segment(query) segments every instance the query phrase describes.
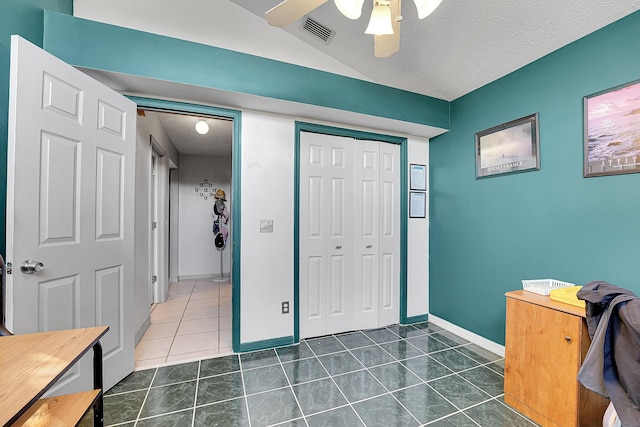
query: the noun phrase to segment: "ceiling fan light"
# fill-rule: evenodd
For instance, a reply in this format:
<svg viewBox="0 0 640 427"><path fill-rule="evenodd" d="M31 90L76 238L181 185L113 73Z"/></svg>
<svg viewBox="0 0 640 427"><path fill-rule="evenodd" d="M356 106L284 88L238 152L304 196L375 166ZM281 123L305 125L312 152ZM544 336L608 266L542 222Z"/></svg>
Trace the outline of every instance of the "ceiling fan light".
<svg viewBox="0 0 640 427"><path fill-rule="evenodd" d="M389 6L381 5L376 4L373 9L368 26L365 31L366 34L385 35L392 34L394 33L392 25L391 10Z"/></svg>
<svg viewBox="0 0 640 427"><path fill-rule="evenodd" d="M341 13L346 17L353 20L359 19L362 13L362 7L365 0L334 0L336 6Z"/></svg>
<svg viewBox="0 0 640 427"><path fill-rule="evenodd" d="M440 4L443 0L414 0L418 11L418 15L419 19L423 19L432 13Z"/></svg>
<svg viewBox="0 0 640 427"><path fill-rule="evenodd" d="M207 134L209 131L209 126L206 121L200 120L195 124L195 126L196 132L202 135Z"/></svg>

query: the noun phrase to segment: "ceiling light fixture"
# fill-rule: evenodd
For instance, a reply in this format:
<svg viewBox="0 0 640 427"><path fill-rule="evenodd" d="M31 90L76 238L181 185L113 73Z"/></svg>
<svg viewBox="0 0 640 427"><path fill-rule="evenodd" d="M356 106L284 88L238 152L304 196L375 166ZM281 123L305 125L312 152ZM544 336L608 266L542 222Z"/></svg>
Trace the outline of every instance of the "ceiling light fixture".
<svg viewBox="0 0 640 427"><path fill-rule="evenodd" d="M386 58L398 51L400 46L400 24L403 18L401 11L401 0L373 0L373 10L365 33L374 35L374 42L375 56ZM273 26L282 27L287 26L321 6L329 0L282 0L281 3L269 10L265 14L268 23ZM362 13L364 0L334 0L335 5L344 16L350 19L359 19ZM413 0L417 9L419 19L423 19L429 15L441 4L443 0Z"/></svg>
<svg viewBox="0 0 640 427"><path fill-rule="evenodd" d="M414 0L418 11L418 15L419 19L423 19L432 13L440 4L443 0Z"/></svg>
<svg viewBox="0 0 640 427"><path fill-rule="evenodd" d="M196 132L202 135L207 134L209 131L209 125L203 120L199 120L195 125Z"/></svg>
<svg viewBox="0 0 640 427"><path fill-rule="evenodd" d="M389 1L374 1L374 5L368 26L365 31L366 34L383 35L393 34L391 10Z"/></svg>
<svg viewBox="0 0 640 427"><path fill-rule="evenodd" d="M365 0L334 0L336 6L343 15L350 19L355 20L360 18L362 11L362 7Z"/></svg>

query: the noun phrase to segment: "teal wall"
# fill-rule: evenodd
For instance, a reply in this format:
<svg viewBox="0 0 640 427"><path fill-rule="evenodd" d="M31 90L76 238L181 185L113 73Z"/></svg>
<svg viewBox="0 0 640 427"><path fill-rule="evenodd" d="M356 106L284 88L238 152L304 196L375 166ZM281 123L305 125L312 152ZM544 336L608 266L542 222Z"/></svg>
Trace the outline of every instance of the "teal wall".
<svg viewBox="0 0 640 427"><path fill-rule="evenodd" d="M640 11L631 15L451 103L451 131L434 139L430 145L431 189L430 209L431 213L430 307L433 314L498 343L504 343L505 305L504 293L521 287L521 279L553 278L582 285L593 280L604 280L640 293L640 279L637 268L640 252L640 174L587 178L582 178L583 140L583 97L640 78ZM475 180L474 133L537 112L539 116L541 170Z"/></svg>
<svg viewBox="0 0 640 427"><path fill-rule="evenodd" d="M44 49L66 62L73 65L134 75L246 94L316 105L443 128L449 128L449 102L369 82L224 49L55 13L45 13Z"/></svg>
<svg viewBox="0 0 640 427"><path fill-rule="evenodd" d="M0 5L0 253L5 255L6 251L5 236L6 172L8 120L9 74L10 52L10 38L11 34L17 34L37 45L42 47L43 33L43 8L61 13L72 14L73 0L1 0Z"/></svg>

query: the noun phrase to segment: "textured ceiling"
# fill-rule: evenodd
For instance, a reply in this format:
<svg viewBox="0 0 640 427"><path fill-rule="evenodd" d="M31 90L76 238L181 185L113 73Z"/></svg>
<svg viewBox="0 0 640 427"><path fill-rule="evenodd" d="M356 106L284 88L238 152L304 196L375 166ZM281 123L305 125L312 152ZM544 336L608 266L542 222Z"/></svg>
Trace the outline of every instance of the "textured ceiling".
<svg viewBox="0 0 640 427"><path fill-rule="evenodd" d="M145 114L154 114L158 117L168 136L181 154L205 155L227 157L231 158L232 148L232 134L233 122L229 120L191 115L160 112L148 112ZM210 131L204 135L198 134L195 130L195 125L198 120L202 120L208 123Z"/></svg>
<svg viewBox="0 0 640 427"><path fill-rule="evenodd" d="M299 28L299 21L283 29L313 47L322 51L378 83L447 100L452 100L495 80L640 8L640 0L446 0L427 18L419 21L413 0L403 0L402 5L401 42L400 51L389 58L375 58L373 54L373 36L364 34L372 6L372 1L366 0L361 18L355 21L344 18L331 0L308 14L311 18L336 31L336 35L328 46L314 39ZM229 0L260 17L282 0Z"/></svg>

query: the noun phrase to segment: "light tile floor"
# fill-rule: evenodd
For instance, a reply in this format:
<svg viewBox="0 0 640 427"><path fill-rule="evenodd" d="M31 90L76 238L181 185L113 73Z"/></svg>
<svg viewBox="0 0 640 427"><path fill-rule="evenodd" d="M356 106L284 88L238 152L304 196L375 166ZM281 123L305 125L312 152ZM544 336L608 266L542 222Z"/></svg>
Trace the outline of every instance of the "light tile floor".
<svg viewBox="0 0 640 427"><path fill-rule="evenodd" d="M135 349L135 370L181 362L204 359L232 352L231 285L229 281L219 282L209 279L195 279L171 283L169 287L169 297L165 303L157 304L152 307L150 326Z"/></svg>
<svg viewBox="0 0 640 427"><path fill-rule="evenodd" d="M494 427L498 426L533 427L533 423L503 403L504 359L428 322L410 326L395 325L375 330L354 332L306 340L297 345L231 355L134 372L106 393L104 400L105 426L243 426L334 427L377 426L386 427L409 426Z"/></svg>

